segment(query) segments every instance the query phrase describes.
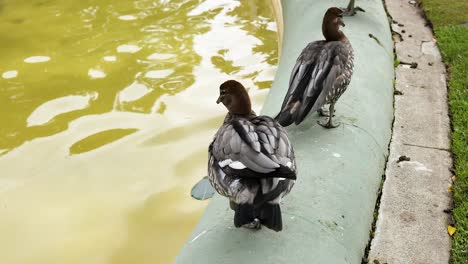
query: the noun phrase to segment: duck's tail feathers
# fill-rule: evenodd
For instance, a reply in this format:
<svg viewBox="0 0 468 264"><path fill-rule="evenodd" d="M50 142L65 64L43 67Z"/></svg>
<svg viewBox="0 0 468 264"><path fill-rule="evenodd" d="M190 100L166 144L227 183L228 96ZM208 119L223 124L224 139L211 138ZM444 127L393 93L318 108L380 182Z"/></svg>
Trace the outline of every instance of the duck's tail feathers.
<svg viewBox="0 0 468 264"><path fill-rule="evenodd" d="M281 125L284 127L291 125L294 121L290 112L289 111L279 112L278 114L275 118L279 123Z"/></svg>
<svg viewBox="0 0 468 264"><path fill-rule="evenodd" d="M297 110L299 109L301 105L301 101L296 101L288 104L282 109L281 110L275 118L283 127L288 126L295 122L298 112Z"/></svg>
<svg viewBox="0 0 468 264"><path fill-rule="evenodd" d="M298 125L303 121L310 111L312 107L312 105L304 105L306 106L302 107L301 108L298 112L297 118L295 120L295 124Z"/></svg>
<svg viewBox="0 0 468 264"><path fill-rule="evenodd" d="M255 218L255 209L253 205L249 204L238 204L235 206L235 210L231 205L231 208L233 208L235 212L234 217L234 223L235 227L242 227L243 225L251 223Z"/></svg>
<svg viewBox="0 0 468 264"><path fill-rule="evenodd" d="M261 206L260 211L260 217L259 217L262 225L266 226L268 228L278 232L282 230L282 218L280 206L279 204L265 203Z"/></svg>
<svg viewBox="0 0 468 264"><path fill-rule="evenodd" d="M297 125L301 123L309 113L310 112L314 113L315 112L319 110L326 102L325 100L326 98L323 93L315 92L311 97L307 97L304 102L300 107L297 112L297 116L295 119L295 124Z"/></svg>

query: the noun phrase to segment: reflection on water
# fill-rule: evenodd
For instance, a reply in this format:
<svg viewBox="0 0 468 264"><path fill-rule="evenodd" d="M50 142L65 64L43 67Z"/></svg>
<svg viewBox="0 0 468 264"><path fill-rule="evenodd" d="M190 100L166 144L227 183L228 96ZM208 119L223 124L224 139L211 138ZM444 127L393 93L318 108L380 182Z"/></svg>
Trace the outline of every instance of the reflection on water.
<svg viewBox="0 0 468 264"><path fill-rule="evenodd" d="M83 139L73 144L70 148L70 155L83 153L89 151L96 149L104 145L106 145L123 137L138 131L137 129L111 129L94 134Z"/></svg>
<svg viewBox="0 0 468 264"><path fill-rule="evenodd" d="M231 77L242 82L250 89L254 107L258 111L274 76L277 60L276 27L268 1L200 0L124 0L120 1L100 0L69 1L65 0L2 0L0 4L0 53L2 60L0 67L0 244L2 250L1 264L20 263L170 263L196 224L206 204L190 198L190 189L206 172L206 148L225 114L223 107L215 104L220 83Z"/></svg>

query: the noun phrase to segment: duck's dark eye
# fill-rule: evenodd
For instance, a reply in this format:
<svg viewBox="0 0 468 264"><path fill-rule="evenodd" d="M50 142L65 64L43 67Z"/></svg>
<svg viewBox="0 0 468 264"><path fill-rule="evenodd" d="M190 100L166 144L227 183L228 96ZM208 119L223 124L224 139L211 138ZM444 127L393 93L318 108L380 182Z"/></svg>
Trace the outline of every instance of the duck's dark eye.
<svg viewBox="0 0 468 264"><path fill-rule="evenodd" d="M222 95L226 94L225 93L225 90L221 90L220 93Z"/></svg>

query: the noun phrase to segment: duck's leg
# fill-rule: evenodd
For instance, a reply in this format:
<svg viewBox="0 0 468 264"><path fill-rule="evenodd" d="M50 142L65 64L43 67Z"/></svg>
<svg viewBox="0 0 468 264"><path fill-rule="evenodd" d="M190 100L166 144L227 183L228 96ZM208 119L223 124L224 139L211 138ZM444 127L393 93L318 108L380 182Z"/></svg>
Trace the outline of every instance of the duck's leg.
<svg viewBox="0 0 468 264"><path fill-rule="evenodd" d="M329 121L323 122L318 121L318 124L325 128L329 129L330 128L335 128L339 126L339 123L335 124L334 124L332 120L333 116L333 114L330 114L328 120ZM334 107L336 102L334 102L330 104L329 111L330 113L334 113Z"/></svg>
<svg viewBox="0 0 468 264"><path fill-rule="evenodd" d="M350 0L349 4L348 4L347 8L342 8L343 12L343 16L354 16L356 13L356 11L360 11L365 12L365 10L361 8L356 6L355 8L354 4L355 0Z"/></svg>
<svg viewBox="0 0 468 264"><path fill-rule="evenodd" d="M234 223L235 227L243 227L251 229L259 229L261 228L261 224L260 220L256 217L255 216L254 206L251 204L241 204L231 203L230 205L235 208L234 211L235 211L234 216Z"/></svg>
<svg viewBox="0 0 468 264"><path fill-rule="evenodd" d="M330 115L329 108L329 104L328 106L326 105L325 105L319 109L318 112L320 116L329 117Z"/></svg>
<svg viewBox="0 0 468 264"><path fill-rule="evenodd" d="M256 217L253 221L247 224L244 224L243 227L251 229L261 229L261 223L259 219L257 218Z"/></svg>

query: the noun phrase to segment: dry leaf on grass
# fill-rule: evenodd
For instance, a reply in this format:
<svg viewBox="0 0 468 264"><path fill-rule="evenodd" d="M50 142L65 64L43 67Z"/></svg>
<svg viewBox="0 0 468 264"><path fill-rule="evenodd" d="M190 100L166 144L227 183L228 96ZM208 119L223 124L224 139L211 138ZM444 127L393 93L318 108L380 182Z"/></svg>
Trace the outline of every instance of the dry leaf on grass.
<svg viewBox="0 0 468 264"><path fill-rule="evenodd" d="M456 228L453 226L449 225L447 228L448 232L450 236L454 236L452 235L456 232Z"/></svg>

